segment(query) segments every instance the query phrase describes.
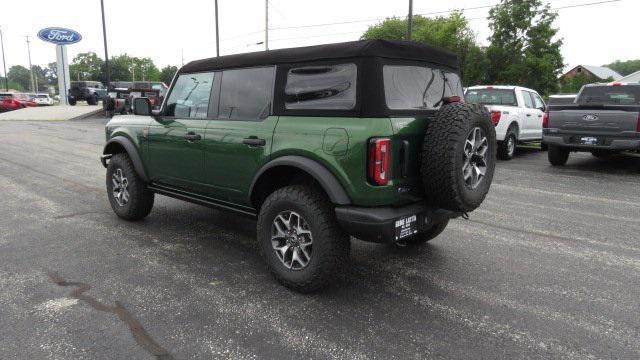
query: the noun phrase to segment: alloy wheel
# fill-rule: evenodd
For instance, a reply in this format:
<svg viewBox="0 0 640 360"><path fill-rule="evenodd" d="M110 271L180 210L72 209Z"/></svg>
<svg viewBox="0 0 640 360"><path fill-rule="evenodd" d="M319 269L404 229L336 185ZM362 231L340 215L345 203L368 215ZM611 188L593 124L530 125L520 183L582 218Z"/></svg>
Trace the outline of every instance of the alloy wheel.
<svg viewBox="0 0 640 360"><path fill-rule="evenodd" d="M464 160L462 170L464 180L467 186L471 187L473 189L477 188L484 179L487 169L487 155L489 148L489 144L485 132L479 127L474 127L469 133L465 142L464 151Z"/></svg>
<svg viewBox="0 0 640 360"><path fill-rule="evenodd" d="M122 169L117 168L112 175L112 184L113 182L112 194L115 200L119 206L123 206L127 204L129 200L129 194L128 185L129 185L127 177L123 173Z"/></svg>
<svg viewBox="0 0 640 360"><path fill-rule="evenodd" d="M303 269L309 264L312 254L312 243L313 239L311 231L307 222L301 215L293 211L283 211L277 215L273 221L271 229L271 238L272 246L277 256L286 268L293 270L299 270Z"/></svg>

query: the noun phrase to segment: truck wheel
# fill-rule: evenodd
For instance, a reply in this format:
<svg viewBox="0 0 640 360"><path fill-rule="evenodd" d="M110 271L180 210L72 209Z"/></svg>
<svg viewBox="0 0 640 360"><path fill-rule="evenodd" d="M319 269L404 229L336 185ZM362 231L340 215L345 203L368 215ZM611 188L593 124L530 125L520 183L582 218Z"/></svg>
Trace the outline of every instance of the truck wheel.
<svg viewBox="0 0 640 360"><path fill-rule="evenodd" d="M434 225L427 231L417 235L408 237L399 241L395 243L397 246L404 247L410 247L419 246L424 244L435 238L439 235L444 231L448 224L449 220L446 220L442 222Z"/></svg>
<svg viewBox="0 0 640 360"><path fill-rule="evenodd" d="M142 179L138 176L128 155L124 153L117 153L112 156L107 167L106 178L106 183L108 198L111 206L116 215L126 220L133 221L142 219L148 215L152 209L154 202L154 193L148 190Z"/></svg>
<svg viewBox="0 0 640 360"><path fill-rule="evenodd" d="M515 133L511 127L508 130L504 140L499 142L498 143L498 158L502 160L510 160L514 157L516 149L517 142L517 138Z"/></svg>
<svg viewBox="0 0 640 360"><path fill-rule="evenodd" d="M77 103L77 99L76 101L75 97L69 97L68 102L70 106L75 106Z"/></svg>
<svg viewBox="0 0 640 360"><path fill-rule="evenodd" d="M98 103L98 99L96 94L91 94L87 99L87 104L90 105L97 105Z"/></svg>
<svg viewBox="0 0 640 360"><path fill-rule="evenodd" d="M315 188L301 185L292 185L277 190L267 197L260 210L257 225L257 236L261 253L270 270L277 280L285 286L299 292L311 292L319 289L328 284L334 277L338 269L347 262L350 244L349 238L340 228L335 217L333 207L325 195Z"/></svg>
<svg viewBox="0 0 640 360"><path fill-rule="evenodd" d="M106 112L110 112L114 111L115 107L115 99L114 99L109 96L105 96L107 97L104 97L102 102L104 111Z"/></svg>
<svg viewBox="0 0 640 360"><path fill-rule="evenodd" d="M567 148L553 145L549 145L548 152L548 159L552 166L561 166L565 165L568 160L570 150Z"/></svg>
<svg viewBox="0 0 640 360"><path fill-rule="evenodd" d="M432 205L453 211L460 211L467 212L476 209L483 201L490 187L494 172L496 159L496 140L495 129L490 120L489 114L484 106L475 104L458 103L444 105L428 123L425 135L422 152L421 174L427 201Z"/></svg>

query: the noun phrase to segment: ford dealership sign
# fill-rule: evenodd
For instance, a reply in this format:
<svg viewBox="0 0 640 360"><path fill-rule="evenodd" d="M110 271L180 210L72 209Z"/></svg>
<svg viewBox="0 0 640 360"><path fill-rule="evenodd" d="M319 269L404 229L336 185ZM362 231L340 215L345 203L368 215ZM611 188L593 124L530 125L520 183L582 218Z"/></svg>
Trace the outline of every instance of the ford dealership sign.
<svg viewBox="0 0 640 360"><path fill-rule="evenodd" d="M77 32L73 30L64 28L54 27L42 29L38 33L38 37L43 40L49 42L59 45L63 45L72 44L79 42L83 37Z"/></svg>

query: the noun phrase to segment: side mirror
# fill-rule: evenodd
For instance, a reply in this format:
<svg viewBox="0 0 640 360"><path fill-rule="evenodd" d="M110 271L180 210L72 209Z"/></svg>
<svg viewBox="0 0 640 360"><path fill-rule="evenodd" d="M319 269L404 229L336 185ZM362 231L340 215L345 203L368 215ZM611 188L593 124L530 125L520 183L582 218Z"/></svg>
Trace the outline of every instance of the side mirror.
<svg viewBox="0 0 640 360"><path fill-rule="evenodd" d="M134 109L134 114L137 115L146 116L150 116L152 113L152 108L150 102L148 98L140 97L134 99L133 105Z"/></svg>

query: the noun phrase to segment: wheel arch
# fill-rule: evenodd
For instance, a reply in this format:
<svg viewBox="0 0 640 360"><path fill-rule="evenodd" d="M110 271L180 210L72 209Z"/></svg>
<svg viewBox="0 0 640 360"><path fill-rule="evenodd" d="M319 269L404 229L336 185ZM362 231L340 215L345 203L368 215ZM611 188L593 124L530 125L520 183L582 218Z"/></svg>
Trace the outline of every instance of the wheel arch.
<svg viewBox="0 0 640 360"><path fill-rule="evenodd" d="M265 197L271 192L281 187L309 179L318 184L333 204L346 205L351 204L351 200L341 184L334 174L329 171L325 166L313 160L301 156L287 155L275 159L267 163L256 173L249 189L250 202L258 209Z"/></svg>
<svg viewBox="0 0 640 360"><path fill-rule="evenodd" d="M516 136L516 140L518 140L520 137L520 125L518 121L517 120L513 120L509 125L507 128L507 133L508 133L510 129L514 129L513 132L514 132Z"/></svg>
<svg viewBox="0 0 640 360"><path fill-rule="evenodd" d="M135 145L132 140L122 135L118 135L109 140L105 145L103 151L103 155L112 155L118 153L126 153L132 161L136 172L144 182L149 182L149 180L141 158Z"/></svg>

